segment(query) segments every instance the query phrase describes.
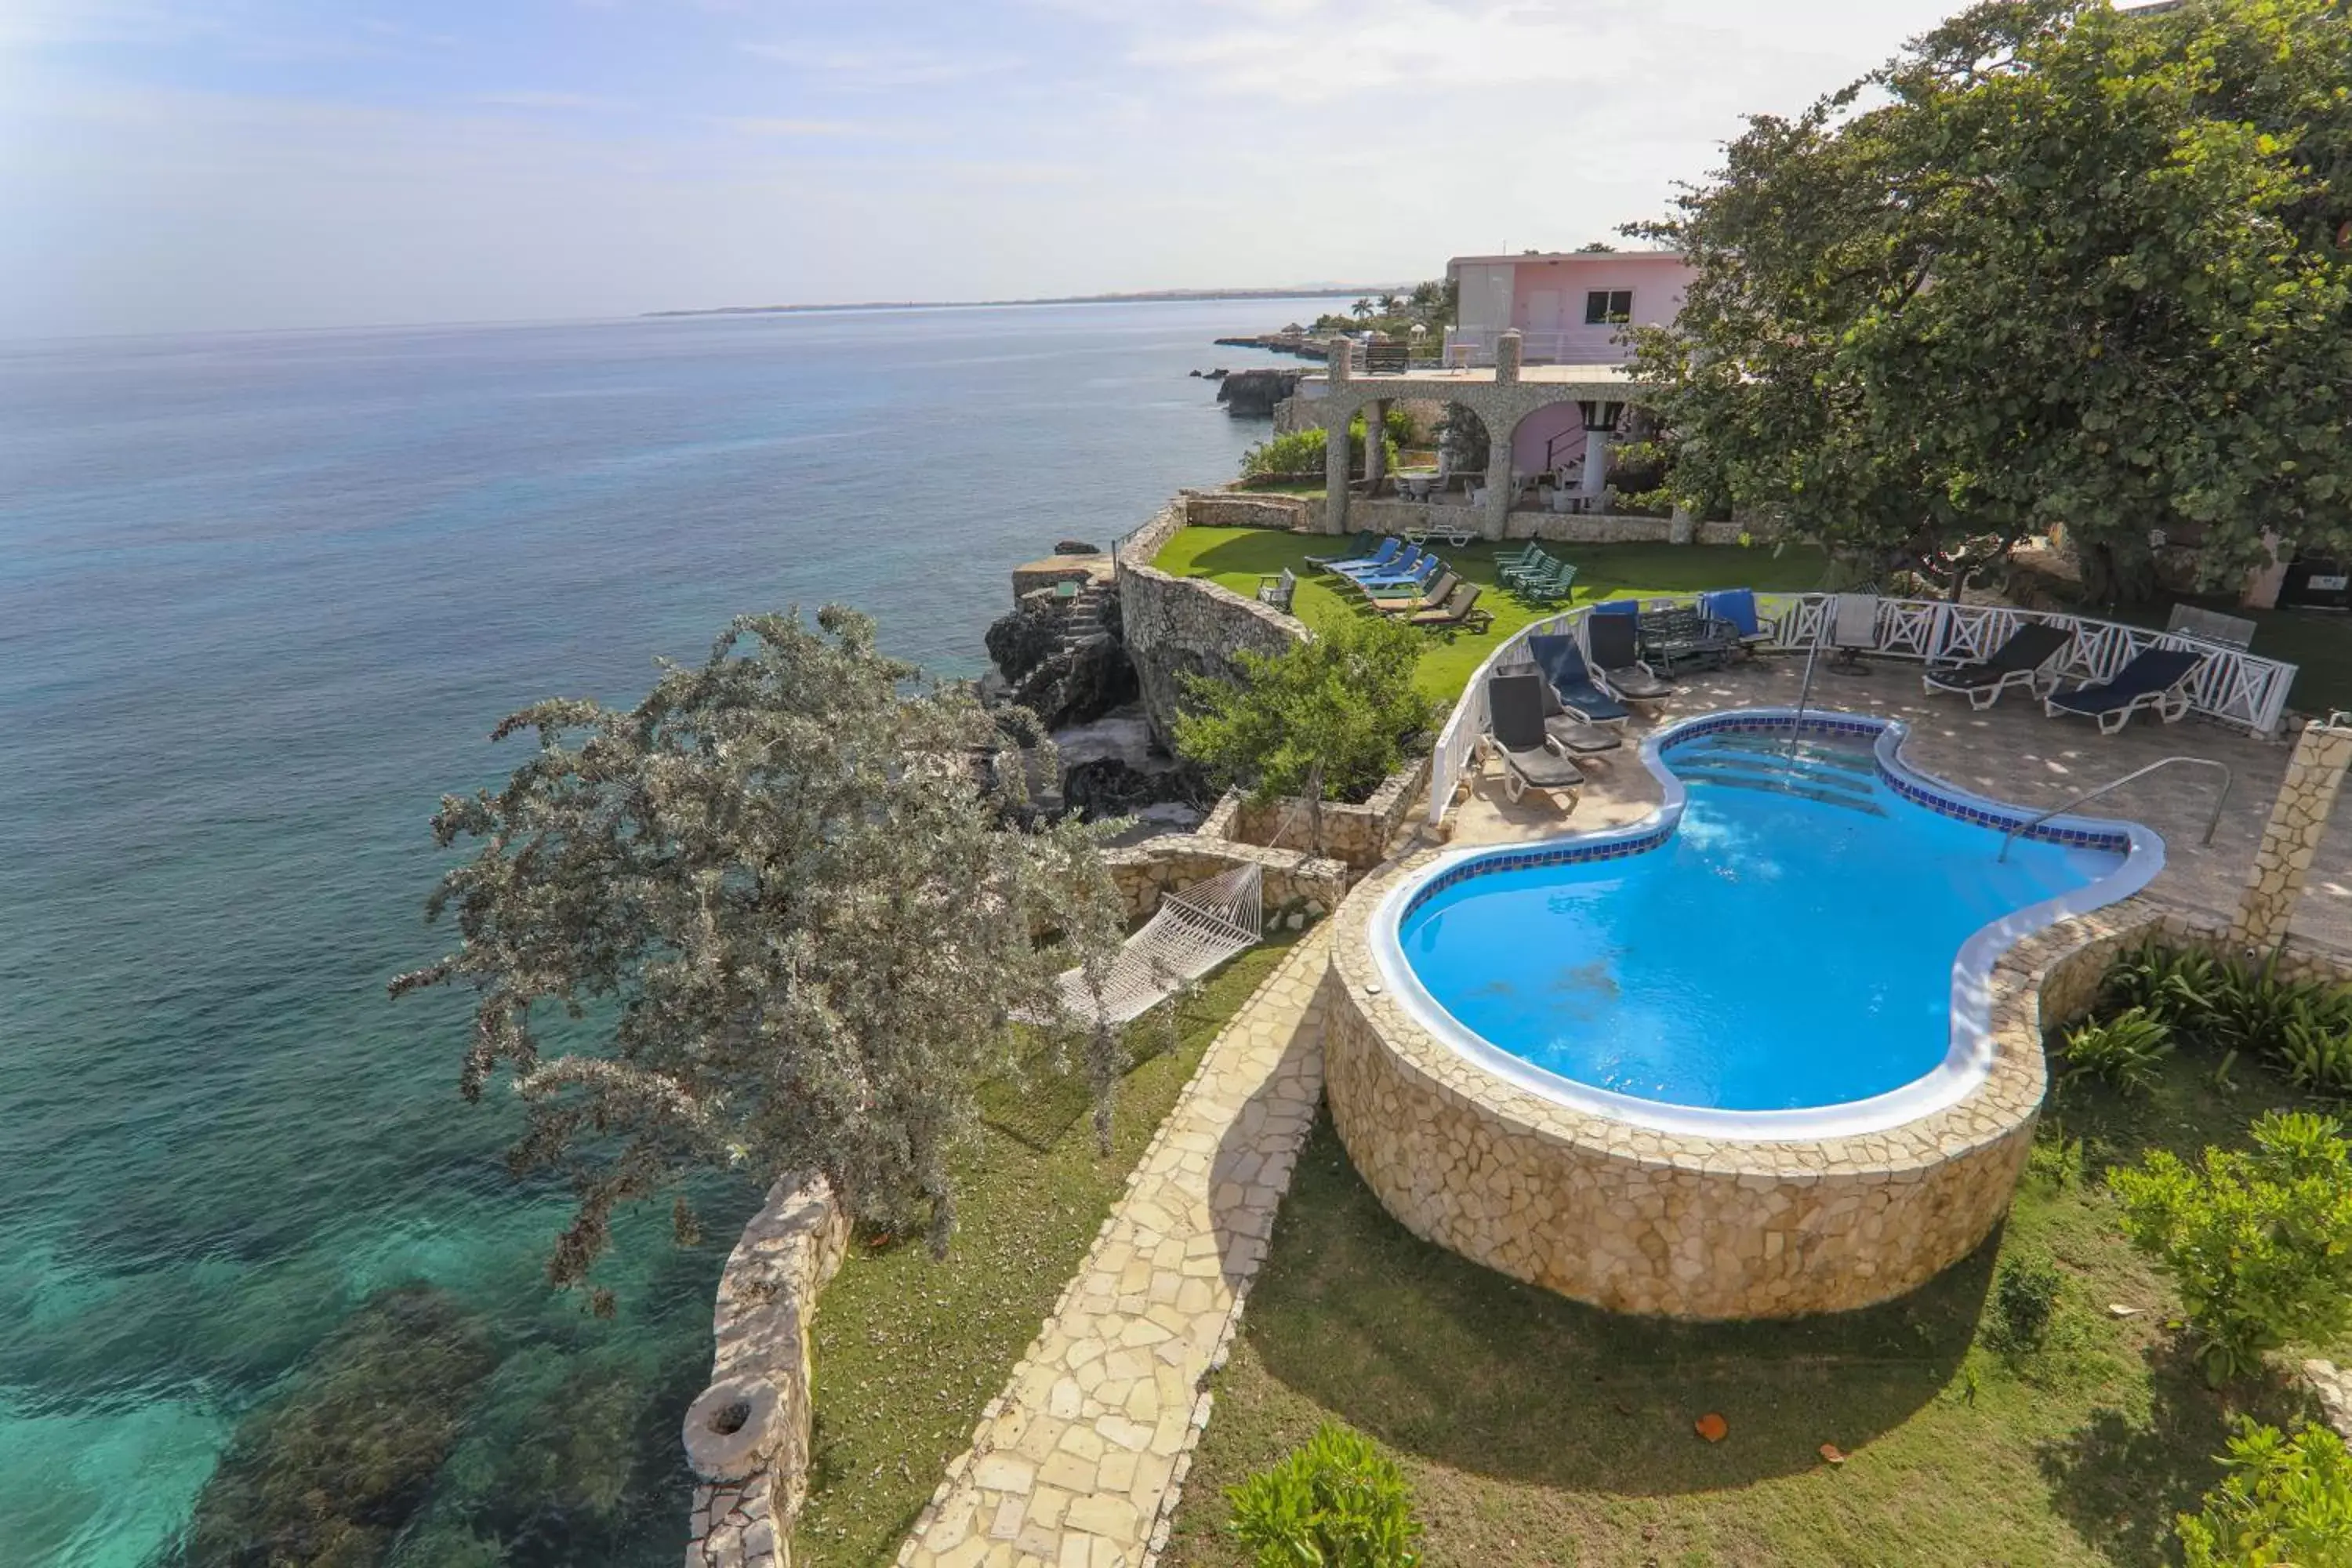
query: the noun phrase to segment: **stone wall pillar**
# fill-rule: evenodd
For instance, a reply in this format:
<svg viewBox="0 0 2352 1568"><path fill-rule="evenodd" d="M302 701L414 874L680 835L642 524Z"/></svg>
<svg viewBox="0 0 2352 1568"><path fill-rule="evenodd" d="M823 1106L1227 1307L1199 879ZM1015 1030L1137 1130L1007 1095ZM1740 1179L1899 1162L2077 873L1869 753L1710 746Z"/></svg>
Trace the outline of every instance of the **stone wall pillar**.
<svg viewBox="0 0 2352 1568"><path fill-rule="evenodd" d="M1695 542L1696 531L1696 521L1686 507L1677 503L1672 510L1669 521L1668 542L1675 544L1689 544Z"/></svg>
<svg viewBox="0 0 2352 1568"><path fill-rule="evenodd" d="M1348 525L1349 483L1348 412L1334 416L1330 410L1342 405L1341 393L1353 379L1351 343L1345 336L1336 335L1327 342L1327 370L1328 382L1323 422L1327 434L1327 477L1326 531L1335 534L1345 533Z"/></svg>
<svg viewBox="0 0 2352 1568"><path fill-rule="evenodd" d="M1363 407L1366 435L1365 475L1367 498L1377 498L1386 475L1384 432L1385 415L1391 405L1389 399L1376 399Z"/></svg>
<svg viewBox="0 0 2352 1568"><path fill-rule="evenodd" d="M2347 766L2352 766L2352 728L2313 723L2303 731L2277 795L2230 933L2233 942L2252 948L2270 948L2284 940L2299 900L2307 870L2325 832L2335 798Z"/></svg>

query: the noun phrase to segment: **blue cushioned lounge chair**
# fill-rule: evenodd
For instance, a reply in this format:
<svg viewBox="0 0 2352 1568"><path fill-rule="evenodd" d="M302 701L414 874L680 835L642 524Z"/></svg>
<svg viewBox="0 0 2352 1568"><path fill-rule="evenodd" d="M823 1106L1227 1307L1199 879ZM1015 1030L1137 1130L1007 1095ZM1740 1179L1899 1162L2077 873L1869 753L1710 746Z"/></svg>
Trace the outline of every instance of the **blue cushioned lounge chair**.
<svg viewBox="0 0 2352 1568"><path fill-rule="evenodd" d="M1564 710L1591 723L1622 725L1630 716L1629 710L1593 681L1584 658L1573 638L1563 635L1540 635L1528 637L1525 647L1552 688Z"/></svg>
<svg viewBox="0 0 2352 1568"><path fill-rule="evenodd" d="M2157 647L2140 651L2109 680L2084 685L2068 693L2053 693L2045 699L2045 712L2050 716L2074 714L2095 719L2103 734L2118 732L2135 711L2148 708L2168 723L2186 713L2190 698L2183 687L2206 656L2184 650Z"/></svg>
<svg viewBox="0 0 2352 1568"><path fill-rule="evenodd" d="M1402 578L1416 571L1423 562L1433 558L1417 546L1409 546L1402 552L1385 563L1376 565L1334 568L1342 574L1360 584L1379 578Z"/></svg>
<svg viewBox="0 0 2352 1568"><path fill-rule="evenodd" d="M1304 558L1307 564L1320 568L1331 568L1342 561L1352 562L1369 559L1374 551L1376 535L1371 530L1360 531L1352 545L1340 553L1328 556L1307 555Z"/></svg>
<svg viewBox="0 0 2352 1568"><path fill-rule="evenodd" d="M1700 613L1708 619L1727 624L1737 635L1742 647L1751 650L1770 643L1773 634L1763 626L1753 590L1745 588L1703 592L1698 600Z"/></svg>
<svg viewBox="0 0 2352 1568"><path fill-rule="evenodd" d="M1390 536L1381 541L1378 549L1370 554L1314 563L1328 570L1341 573L1361 570L1377 570L1394 561L1406 547L1401 538Z"/></svg>

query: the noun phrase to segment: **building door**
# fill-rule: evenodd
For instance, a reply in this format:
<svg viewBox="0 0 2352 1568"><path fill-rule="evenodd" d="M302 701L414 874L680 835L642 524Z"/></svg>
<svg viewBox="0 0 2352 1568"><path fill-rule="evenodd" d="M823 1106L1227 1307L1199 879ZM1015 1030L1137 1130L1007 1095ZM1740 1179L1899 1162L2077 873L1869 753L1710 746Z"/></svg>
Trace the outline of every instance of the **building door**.
<svg viewBox="0 0 2352 1568"><path fill-rule="evenodd" d="M1561 295L1558 289L1538 289L1530 291L1527 297L1526 330L1531 334L1556 334L1560 329Z"/></svg>

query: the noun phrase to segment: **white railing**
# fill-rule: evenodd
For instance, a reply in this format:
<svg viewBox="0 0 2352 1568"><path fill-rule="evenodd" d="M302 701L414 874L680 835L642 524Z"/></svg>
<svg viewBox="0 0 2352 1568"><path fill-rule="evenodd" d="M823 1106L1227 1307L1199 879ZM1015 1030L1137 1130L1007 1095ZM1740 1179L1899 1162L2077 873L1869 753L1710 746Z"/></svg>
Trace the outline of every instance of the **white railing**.
<svg viewBox="0 0 2352 1568"><path fill-rule="evenodd" d="M1885 656L1954 663L1989 657L2021 623L2037 621L2069 629L2074 637L2055 673L2062 679L2097 681L2110 679L2137 654L2153 647L2185 649L2205 656L2187 685L2191 711L2262 734L2277 729L2297 667L2186 635L2066 615L1932 601L1885 598L1879 601L1876 652ZM1833 594L1759 595L1759 603L1772 619L1775 648L1804 649L1827 639Z"/></svg>
<svg viewBox="0 0 2352 1568"><path fill-rule="evenodd" d="M1524 656L1525 639L1536 635L1571 631L1589 611L1583 607L1535 621L1507 638L1477 667L1433 745L1426 820L1432 827L1441 824L1473 752L1486 725L1486 679L1496 668Z"/></svg>
<svg viewBox="0 0 2352 1568"><path fill-rule="evenodd" d="M2079 616L1932 601L1882 598L1874 652L1883 657L1958 662L1987 658L2022 623L2034 620L2067 628L2074 638L2056 672L2062 679L2107 680L2137 654L2155 647L2184 649L2206 656L2188 683L2190 710L2263 735L2276 731L2297 667L2186 636ZM1442 822L1486 721L1485 680L1496 667L1524 655L1524 640L1534 635L1572 631L1589 612L1588 606L1545 618L1523 628L1496 647L1473 675L1442 730L1433 749L1427 821L1433 827ZM1776 651L1797 651L1829 643L1834 594L1758 595L1759 611Z"/></svg>
<svg viewBox="0 0 2352 1568"><path fill-rule="evenodd" d="M1587 364L1617 364L1629 358L1630 348L1617 341L1621 327L1613 324L1573 329L1521 331L1522 363ZM1496 342L1504 328L1448 328L1445 334L1442 362L1448 366L1493 366Z"/></svg>

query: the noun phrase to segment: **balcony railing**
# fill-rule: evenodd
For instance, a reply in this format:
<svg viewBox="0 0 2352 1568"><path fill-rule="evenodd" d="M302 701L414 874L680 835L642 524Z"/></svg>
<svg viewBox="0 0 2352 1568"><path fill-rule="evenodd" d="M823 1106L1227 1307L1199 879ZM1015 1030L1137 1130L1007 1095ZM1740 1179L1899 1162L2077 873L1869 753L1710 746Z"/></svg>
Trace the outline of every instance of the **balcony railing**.
<svg viewBox="0 0 2352 1568"><path fill-rule="evenodd" d="M1618 340L1620 327L1609 325L1544 331L1521 331L1521 363L1584 364L1618 364L1629 358L1629 347ZM1496 342L1504 328L1449 328L1446 331L1442 357L1448 367L1493 367Z"/></svg>

